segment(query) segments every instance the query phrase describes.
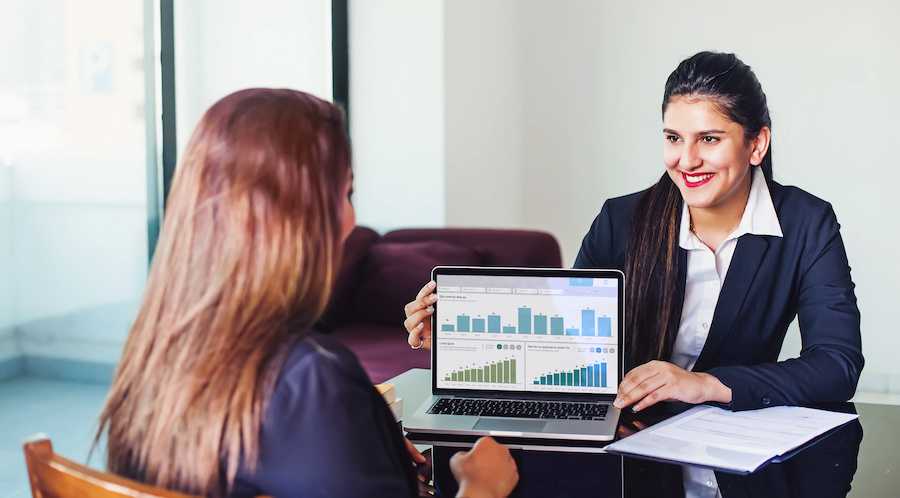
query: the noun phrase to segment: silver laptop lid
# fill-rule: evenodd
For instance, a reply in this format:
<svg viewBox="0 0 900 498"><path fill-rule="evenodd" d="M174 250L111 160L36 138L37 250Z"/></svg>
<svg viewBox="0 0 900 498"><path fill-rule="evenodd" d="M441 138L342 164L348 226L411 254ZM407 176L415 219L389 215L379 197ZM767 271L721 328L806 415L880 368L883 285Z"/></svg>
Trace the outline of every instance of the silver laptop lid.
<svg viewBox="0 0 900 498"><path fill-rule="evenodd" d="M432 384L434 394L449 395L515 397L541 399L592 400L615 396L623 374L624 314L624 275L617 270L548 269L444 266L434 268L432 274L439 297L432 319Z"/></svg>

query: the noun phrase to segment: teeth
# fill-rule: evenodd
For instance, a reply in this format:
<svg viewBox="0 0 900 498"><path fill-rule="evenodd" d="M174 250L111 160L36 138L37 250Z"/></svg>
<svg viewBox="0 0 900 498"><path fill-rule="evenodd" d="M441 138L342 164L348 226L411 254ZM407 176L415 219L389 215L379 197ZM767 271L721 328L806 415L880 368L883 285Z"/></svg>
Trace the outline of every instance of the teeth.
<svg viewBox="0 0 900 498"><path fill-rule="evenodd" d="M709 178L713 176L713 174L690 175L685 174L685 178L691 183L695 183L700 182Z"/></svg>

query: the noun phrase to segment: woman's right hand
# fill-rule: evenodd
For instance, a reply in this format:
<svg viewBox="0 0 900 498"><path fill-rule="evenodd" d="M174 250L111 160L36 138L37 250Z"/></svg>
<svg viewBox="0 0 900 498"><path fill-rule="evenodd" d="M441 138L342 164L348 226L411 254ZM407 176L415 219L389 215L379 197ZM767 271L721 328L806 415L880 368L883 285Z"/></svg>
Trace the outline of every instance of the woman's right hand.
<svg viewBox="0 0 900 498"><path fill-rule="evenodd" d="M453 455L450 460L450 468L459 485L457 496L470 498L481 497L506 497L511 493L518 481L519 477L516 464L507 447L498 443L490 437L483 437L478 440L470 451L461 451Z"/></svg>
<svg viewBox="0 0 900 498"><path fill-rule="evenodd" d="M432 331L430 318L434 311L433 304L438 300L438 296L433 292L436 286L435 281L430 281L418 293L415 300L407 304L404 309L407 318L404 323L404 325L409 334L408 338L408 342L412 347L417 348L422 347L429 350L431 349L431 343Z"/></svg>

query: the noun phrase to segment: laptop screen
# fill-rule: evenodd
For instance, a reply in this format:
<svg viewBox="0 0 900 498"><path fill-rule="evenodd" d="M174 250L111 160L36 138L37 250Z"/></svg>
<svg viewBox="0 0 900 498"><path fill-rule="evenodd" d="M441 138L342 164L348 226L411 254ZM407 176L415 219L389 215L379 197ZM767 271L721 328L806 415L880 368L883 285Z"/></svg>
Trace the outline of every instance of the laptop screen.
<svg viewBox="0 0 900 498"><path fill-rule="evenodd" d="M623 300L623 276L618 270L583 270L437 267L433 273L439 297L433 317L433 375L436 388L442 390L471 390L571 394L616 394L620 377Z"/></svg>

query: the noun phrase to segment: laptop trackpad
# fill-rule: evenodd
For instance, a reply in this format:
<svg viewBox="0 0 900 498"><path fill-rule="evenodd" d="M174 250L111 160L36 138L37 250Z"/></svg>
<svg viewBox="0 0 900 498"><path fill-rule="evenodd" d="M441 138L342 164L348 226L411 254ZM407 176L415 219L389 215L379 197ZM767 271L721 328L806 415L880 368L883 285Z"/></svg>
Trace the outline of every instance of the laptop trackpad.
<svg viewBox="0 0 900 498"><path fill-rule="evenodd" d="M495 418L480 418L473 428L474 430L491 431L511 431L527 433L538 433L543 431L546 422L535 420L501 419Z"/></svg>

